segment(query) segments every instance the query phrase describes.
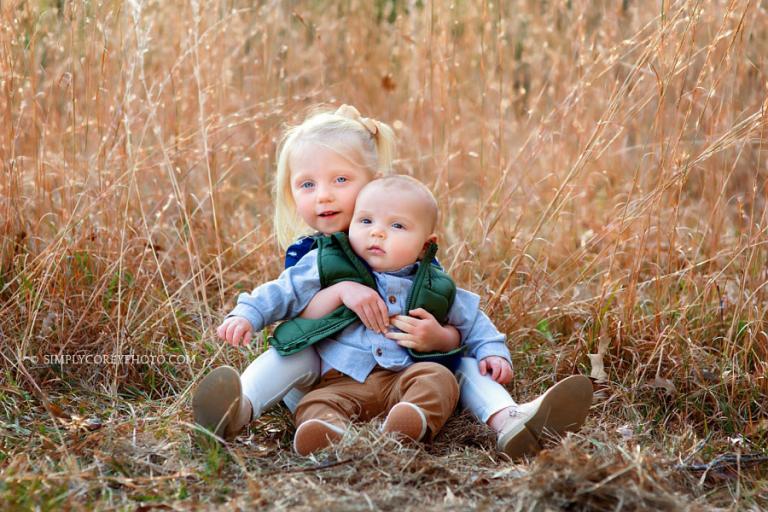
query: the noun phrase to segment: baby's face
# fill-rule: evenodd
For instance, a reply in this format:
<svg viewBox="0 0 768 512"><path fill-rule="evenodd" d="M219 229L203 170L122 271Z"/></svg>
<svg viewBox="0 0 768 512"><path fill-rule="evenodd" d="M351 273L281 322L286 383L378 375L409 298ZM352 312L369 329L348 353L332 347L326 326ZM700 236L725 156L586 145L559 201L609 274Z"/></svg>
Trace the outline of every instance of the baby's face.
<svg viewBox="0 0 768 512"><path fill-rule="evenodd" d="M396 197L392 197L392 190L380 190L375 187L368 187L358 195L354 213L349 229L349 238L353 250L369 264L373 270L381 272L393 271L416 262L429 241L435 238L429 225L427 209L424 204L423 198L413 191L405 190L398 192Z"/></svg>
<svg viewBox="0 0 768 512"><path fill-rule="evenodd" d="M291 192L299 215L311 228L325 234L329 234L339 231L346 231L349 227L358 193L371 179L369 173L346 158L338 152L318 144L309 142L303 144L292 153L289 158Z"/></svg>

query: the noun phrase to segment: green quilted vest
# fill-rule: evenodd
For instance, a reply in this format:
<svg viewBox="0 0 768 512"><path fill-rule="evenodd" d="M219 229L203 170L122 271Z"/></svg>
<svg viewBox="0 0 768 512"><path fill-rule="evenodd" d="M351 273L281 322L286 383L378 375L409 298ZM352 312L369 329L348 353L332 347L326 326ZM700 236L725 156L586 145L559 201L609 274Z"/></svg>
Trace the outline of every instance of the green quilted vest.
<svg viewBox="0 0 768 512"><path fill-rule="evenodd" d="M294 318L279 325L268 342L282 355L290 355L339 332L359 319L354 312L342 305L327 316L317 319ZM322 289L343 281L354 281L376 289L376 282L370 270L358 256L354 254L345 233L340 232L317 239L318 250L317 262ZM455 297L456 287L452 279L435 265L430 263L423 263L419 266L408 297L405 312L422 307L431 313L439 323L444 324ZM465 348L460 347L449 352L439 352L421 353L408 349L411 356L418 361L443 361L461 354ZM437 250L437 245L433 243L428 248L422 261L431 263Z"/></svg>

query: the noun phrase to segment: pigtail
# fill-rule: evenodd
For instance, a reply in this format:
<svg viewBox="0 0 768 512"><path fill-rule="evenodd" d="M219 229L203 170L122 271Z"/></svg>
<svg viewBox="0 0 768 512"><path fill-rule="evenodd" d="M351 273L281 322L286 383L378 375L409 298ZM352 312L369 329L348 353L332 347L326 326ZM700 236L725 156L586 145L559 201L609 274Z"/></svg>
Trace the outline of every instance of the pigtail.
<svg viewBox="0 0 768 512"><path fill-rule="evenodd" d="M382 122L373 120L377 127L377 132L374 138L376 143L377 161L377 171L384 176L391 174L395 152L396 145L394 132L390 126Z"/></svg>
<svg viewBox="0 0 768 512"><path fill-rule="evenodd" d="M391 174L395 150L395 137L394 132L390 126L383 122L370 118L362 117L357 109L350 105L344 104L337 109L335 114L360 123L368 132L374 141L376 157L376 171L383 175L387 175Z"/></svg>

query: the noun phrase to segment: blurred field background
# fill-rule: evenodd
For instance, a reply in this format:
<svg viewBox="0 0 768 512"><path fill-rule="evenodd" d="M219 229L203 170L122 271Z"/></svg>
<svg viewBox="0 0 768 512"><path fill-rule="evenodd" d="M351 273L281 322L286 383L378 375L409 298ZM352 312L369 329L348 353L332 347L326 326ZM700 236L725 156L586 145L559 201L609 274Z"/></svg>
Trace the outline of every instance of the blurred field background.
<svg viewBox="0 0 768 512"><path fill-rule="evenodd" d="M0 17L0 501L12 509L97 508L137 509L233 506L313 509L484 508L599 510L767 508L768 450L767 215L768 4L763 1L372 1L105 1L1 2ZM291 455L292 424L285 409L268 414L235 443L221 448L193 432L188 403L190 386L212 365L227 363L243 368L263 347L239 351L218 344L213 329L241 292L279 274L281 255L271 231L271 188L277 139L286 125L300 121L313 105L343 103L395 126L399 143L397 168L431 184L442 207L441 258L460 285L483 295L486 310L508 337L517 372L510 392L523 402L572 372L592 375L598 393L584 431L557 443L535 460L514 465L494 452L491 435L463 414L454 418L434 445L421 449L398 446L363 427L358 436L315 462ZM185 364L45 365L51 354L184 355Z"/></svg>

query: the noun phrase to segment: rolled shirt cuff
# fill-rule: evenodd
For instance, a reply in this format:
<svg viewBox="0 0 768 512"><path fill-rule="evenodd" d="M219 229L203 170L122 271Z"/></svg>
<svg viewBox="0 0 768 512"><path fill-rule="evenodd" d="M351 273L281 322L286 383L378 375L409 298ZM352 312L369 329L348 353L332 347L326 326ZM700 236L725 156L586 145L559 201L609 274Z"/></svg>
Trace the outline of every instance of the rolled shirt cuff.
<svg viewBox="0 0 768 512"><path fill-rule="evenodd" d="M508 361L511 365L512 363L509 351L504 343L488 343L479 347L472 356L479 362L487 357L496 356L500 357Z"/></svg>
<svg viewBox="0 0 768 512"><path fill-rule="evenodd" d="M253 307L243 303L239 303L225 318L236 317L242 317L249 321L254 332L261 331L265 326L265 322L262 314L258 310Z"/></svg>

